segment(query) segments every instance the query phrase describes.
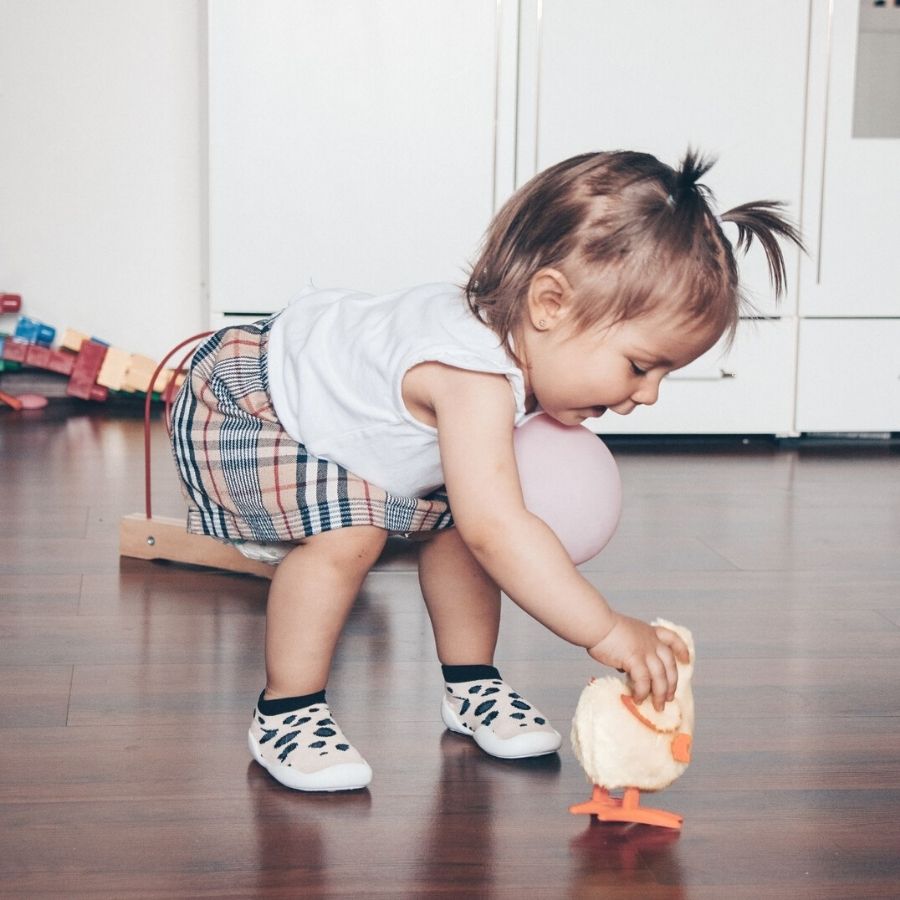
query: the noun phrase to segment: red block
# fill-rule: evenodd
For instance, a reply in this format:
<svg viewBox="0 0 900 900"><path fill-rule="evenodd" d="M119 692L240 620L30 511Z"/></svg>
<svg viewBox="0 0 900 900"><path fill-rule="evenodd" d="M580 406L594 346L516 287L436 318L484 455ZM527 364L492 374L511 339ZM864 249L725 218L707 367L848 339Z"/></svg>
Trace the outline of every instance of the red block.
<svg viewBox="0 0 900 900"><path fill-rule="evenodd" d="M80 350L77 355L66 391L67 395L87 400L105 400L108 394L107 389L97 385L96 380L107 350L106 345L90 340L82 342Z"/></svg>
<svg viewBox="0 0 900 900"><path fill-rule="evenodd" d="M76 358L74 354L52 349L38 345L27 345L25 364L67 375L71 375Z"/></svg>
<svg viewBox="0 0 900 900"><path fill-rule="evenodd" d="M21 296L16 294L0 293L0 313L20 312L21 307Z"/></svg>
<svg viewBox="0 0 900 900"><path fill-rule="evenodd" d="M24 363L28 349L30 345L26 342L20 341L13 338L6 338L3 343L3 359L12 362Z"/></svg>

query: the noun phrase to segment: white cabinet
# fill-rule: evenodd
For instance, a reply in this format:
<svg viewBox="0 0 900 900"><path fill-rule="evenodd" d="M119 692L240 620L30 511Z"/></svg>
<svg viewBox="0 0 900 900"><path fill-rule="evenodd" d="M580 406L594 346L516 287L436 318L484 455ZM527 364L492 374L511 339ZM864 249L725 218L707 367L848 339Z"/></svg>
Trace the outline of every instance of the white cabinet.
<svg viewBox="0 0 900 900"><path fill-rule="evenodd" d="M519 146L534 151L519 155L518 181L563 158L592 149L642 149L675 166L690 145L720 159L703 181L714 191L720 211L753 199L783 199L795 220L801 213L805 88L809 9L807 0L752 0L739 4L697 0L689 5L657 2L597 3L590 0L569 0L556 4L526 4L520 31L534 51L525 56L521 102L532 110L520 116ZM773 318L742 322L733 348L723 358L720 347L665 381L657 404L624 418L609 414L592 424L599 433L793 433L798 249L787 246L787 296L776 305L763 255L758 247L739 261L742 279L759 313ZM728 237L737 238L732 226L725 228Z"/></svg>
<svg viewBox="0 0 900 900"><path fill-rule="evenodd" d="M900 111L896 73L900 71L900 9L893 4L881 6L871 0L837 3L813 0L805 181L806 212L805 223L811 256L803 260L801 274L796 426L801 432L900 432L900 258L890 237L900 231ZM894 66L893 80L866 84L872 76L890 79L890 66ZM894 95L893 107L883 99Z"/></svg>
<svg viewBox="0 0 900 900"><path fill-rule="evenodd" d="M268 0L264 3L218 0L208 4L209 68L209 233L211 317L277 310L308 283L380 291L426 281L458 280L492 214L494 202L499 52L504 35L497 5L474 0L421 3L414 0L344 0L339 4L308 0Z"/></svg>
<svg viewBox="0 0 900 900"><path fill-rule="evenodd" d="M878 6L871 0L847 0L837 3L814 0L812 21L805 182L805 225L811 255L802 261L800 309L803 316L874 317L900 317L900 256L892 238L900 232L900 140L896 137L855 137L854 111L866 98L858 87L858 69L865 68L865 54L871 53L865 22L884 20L886 49L900 69L900 9L893 4ZM900 108L885 123L885 133L900 133ZM861 12L866 14L860 30ZM885 82L885 93L892 87Z"/></svg>
<svg viewBox="0 0 900 900"><path fill-rule="evenodd" d="M798 368L797 425L799 430L809 432L883 432L900 431L900 319L801 319Z"/></svg>
<svg viewBox="0 0 900 900"><path fill-rule="evenodd" d="M587 150L633 149L647 151L675 166L689 145L720 158L704 181L714 190L721 211L750 200L779 199L787 202L791 216L799 217L802 185L803 122L808 33L808 0L747 0L741 3L724 3L719 0L692 0L688 3L567 1L541 4L539 17L523 21L523 27L539 28L532 93L522 101L536 105L535 116L521 119L530 133L519 135L523 145L536 147L535 170ZM800 253L787 248L788 295L779 308L775 306L762 253L754 247L740 271L763 315L790 315L796 310L796 276ZM531 172L520 172L520 181Z"/></svg>

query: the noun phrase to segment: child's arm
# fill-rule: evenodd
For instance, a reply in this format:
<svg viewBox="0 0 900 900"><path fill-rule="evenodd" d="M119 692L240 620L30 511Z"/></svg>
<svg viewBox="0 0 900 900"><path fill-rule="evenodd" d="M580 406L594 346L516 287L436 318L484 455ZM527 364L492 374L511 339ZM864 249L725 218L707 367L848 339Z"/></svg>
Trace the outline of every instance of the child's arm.
<svg viewBox="0 0 900 900"><path fill-rule="evenodd" d="M419 376L436 419L444 476L456 527L475 558L515 602L560 637L586 648L593 658L630 674L638 702L651 693L658 707L673 696L677 680L674 655L688 661L688 650L676 634L615 613L601 594L579 573L550 527L525 509L516 467L513 446L514 411L510 387L503 376L460 370L434 363L423 366Z"/></svg>

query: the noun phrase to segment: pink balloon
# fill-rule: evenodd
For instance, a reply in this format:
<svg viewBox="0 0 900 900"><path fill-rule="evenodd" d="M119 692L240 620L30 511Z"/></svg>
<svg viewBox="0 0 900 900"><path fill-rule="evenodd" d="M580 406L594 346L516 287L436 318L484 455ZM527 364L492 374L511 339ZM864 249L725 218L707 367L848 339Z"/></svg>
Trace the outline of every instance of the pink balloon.
<svg viewBox="0 0 900 900"><path fill-rule="evenodd" d="M615 532L621 514L622 490L618 468L610 451L598 437L583 426L564 426L545 414L538 414L514 431L514 447L526 509L539 517L554 531L576 565L593 558L605 547Z"/></svg>

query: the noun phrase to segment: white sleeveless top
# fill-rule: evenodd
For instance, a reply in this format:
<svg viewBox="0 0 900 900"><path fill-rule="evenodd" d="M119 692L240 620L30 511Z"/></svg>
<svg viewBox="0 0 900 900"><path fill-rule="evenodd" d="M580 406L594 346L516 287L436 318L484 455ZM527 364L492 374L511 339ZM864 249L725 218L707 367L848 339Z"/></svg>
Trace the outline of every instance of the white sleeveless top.
<svg viewBox="0 0 900 900"><path fill-rule="evenodd" d="M420 362L436 361L467 370L504 374L510 383L516 426L526 418L523 375L495 334L470 311L462 289L450 284L432 284L379 296L341 290L305 290L277 318L270 333L268 349L269 386L274 409L286 432L316 456L332 460L364 479L392 493L412 497L424 496L443 484L436 429L414 419L401 398L404 373Z"/></svg>

